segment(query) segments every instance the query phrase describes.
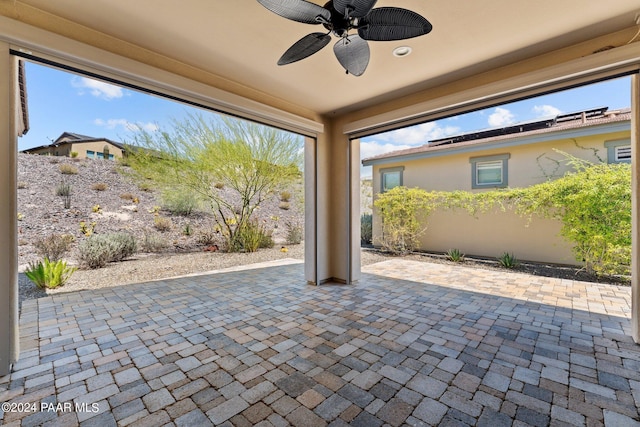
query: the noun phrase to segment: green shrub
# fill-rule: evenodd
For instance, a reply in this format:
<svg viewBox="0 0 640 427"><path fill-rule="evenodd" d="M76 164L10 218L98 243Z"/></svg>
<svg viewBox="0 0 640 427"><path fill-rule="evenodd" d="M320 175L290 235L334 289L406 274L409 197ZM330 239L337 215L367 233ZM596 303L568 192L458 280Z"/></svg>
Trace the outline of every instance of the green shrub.
<svg viewBox="0 0 640 427"><path fill-rule="evenodd" d="M456 249L449 249L446 254L447 259L454 262L463 262L465 257L465 256L460 250Z"/></svg>
<svg viewBox="0 0 640 427"><path fill-rule="evenodd" d="M35 283L38 288L48 288L53 289L62 286L66 283L77 268L68 266L66 262L61 260L51 261L46 258L43 261L36 264L30 263L25 273L26 276Z"/></svg>
<svg viewBox="0 0 640 427"><path fill-rule="evenodd" d="M266 231L262 225L260 225L253 221L249 221L239 226L232 240L231 238L228 242L227 248L229 252L254 252L261 248L270 248L274 246L274 242L271 233Z"/></svg>
<svg viewBox="0 0 640 427"><path fill-rule="evenodd" d="M189 236L193 233L192 228L190 223L185 223L183 226L182 230L182 234L186 236Z"/></svg>
<svg viewBox="0 0 640 427"><path fill-rule="evenodd" d="M152 192L154 189L153 183L149 181L141 181L143 182L139 182L137 186L138 186L139 190L143 191L144 192Z"/></svg>
<svg viewBox="0 0 640 427"><path fill-rule="evenodd" d="M110 262L118 262L134 254L137 248L136 242L133 236L127 233L112 233L106 234L94 235L80 243L78 247L79 258L81 265L91 269L101 268Z"/></svg>
<svg viewBox="0 0 640 427"><path fill-rule="evenodd" d="M149 253L156 253L161 252L169 246L168 242L161 235L145 230L143 235L143 239L141 245L142 251Z"/></svg>
<svg viewBox="0 0 640 427"><path fill-rule="evenodd" d="M73 152L70 152L70 157L74 159L78 157L79 153L75 151L71 151Z"/></svg>
<svg viewBox="0 0 640 427"><path fill-rule="evenodd" d="M61 259L63 255L69 251L74 239L73 235L51 234L51 235L38 239L33 243L37 254L41 257L53 261L57 261Z"/></svg>
<svg viewBox="0 0 640 427"><path fill-rule="evenodd" d="M290 245L293 244L300 244L303 239L303 227L298 223L286 221L285 225L286 229L286 243Z"/></svg>
<svg viewBox="0 0 640 427"><path fill-rule="evenodd" d="M373 230L372 225L372 214L362 214L360 219L361 223L361 244L367 245L371 244L373 239L372 230Z"/></svg>
<svg viewBox="0 0 640 427"><path fill-rule="evenodd" d="M193 192L179 191L167 191L162 194L162 208L175 215L188 216L198 209L200 205L199 201Z"/></svg>
<svg viewBox="0 0 640 427"><path fill-rule="evenodd" d="M379 195L374 204L379 210L382 221L382 235L380 239L380 243L383 249L392 253L400 254L412 251L418 247L420 235L426 231L426 218L431 211L435 209L434 194L418 188L409 189L403 186L398 186Z"/></svg>
<svg viewBox="0 0 640 427"><path fill-rule="evenodd" d="M64 163L59 165L59 170L62 174L69 175L73 175L78 174L78 169L74 166L70 164Z"/></svg>
<svg viewBox="0 0 640 427"><path fill-rule="evenodd" d="M513 269L518 267L520 263L519 262L515 256L516 255L506 252L504 252L501 256L497 258L500 265L504 267L504 268Z"/></svg>

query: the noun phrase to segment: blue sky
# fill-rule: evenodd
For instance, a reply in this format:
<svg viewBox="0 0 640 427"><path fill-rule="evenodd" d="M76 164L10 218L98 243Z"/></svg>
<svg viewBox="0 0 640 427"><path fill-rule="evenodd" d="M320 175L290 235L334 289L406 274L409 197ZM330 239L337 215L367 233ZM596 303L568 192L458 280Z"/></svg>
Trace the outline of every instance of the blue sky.
<svg viewBox="0 0 640 427"><path fill-rule="evenodd" d="M30 129L27 135L19 139L20 150L50 143L65 131L96 137L104 137L117 141L126 141L139 127L153 132L159 126L168 126L172 118L179 118L197 109L189 106L39 65L27 62L26 67L30 123ZM611 109L630 107L630 77L625 77L592 85L490 108L479 111L365 138L361 142L361 157L365 158L391 151L423 145L430 140L469 131L502 126L557 114L583 110L595 107L607 106ZM363 168L363 174L370 174L370 168Z"/></svg>

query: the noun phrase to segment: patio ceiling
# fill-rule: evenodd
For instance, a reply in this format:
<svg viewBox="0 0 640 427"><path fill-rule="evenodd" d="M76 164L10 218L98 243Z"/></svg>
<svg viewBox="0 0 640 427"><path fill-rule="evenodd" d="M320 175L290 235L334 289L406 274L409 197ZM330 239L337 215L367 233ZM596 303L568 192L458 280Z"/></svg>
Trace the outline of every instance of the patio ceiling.
<svg viewBox="0 0 640 427"><path fill-rule="evenodd" d="M349 112L514 63L601 36L634 27L640 6L629 0L592 1L574 0L540 0L536 2L503 0L454 2L442 0L426 2L421 0L379 1L375 7L394 6L413 10L430 19L435 29L428 35L401 42L371 42L371 62L365 74L360 77L345 74L329 47L307 59L284 67L276 66L277 60L288 47L302 36L322 28L289 21L268 11L255 0L190 0L186 2L171 0L94 0L87 2L72 0L16 0L0 9L6 14L24 22L64 34L68 29L59 18L89 28L212 74L236 86L259 92L288 104L321 114ZM406 58L395 58L391 51L400 44L412 47L414 52ZM314 0L320 5L325 0Z"/></svg>

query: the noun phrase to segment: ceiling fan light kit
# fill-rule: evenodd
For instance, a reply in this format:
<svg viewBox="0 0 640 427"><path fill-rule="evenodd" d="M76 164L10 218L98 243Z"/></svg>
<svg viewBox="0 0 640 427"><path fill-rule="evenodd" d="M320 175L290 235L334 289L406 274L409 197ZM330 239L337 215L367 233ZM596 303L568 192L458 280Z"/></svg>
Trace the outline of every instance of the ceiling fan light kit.
<svg viewBox="0 0 640 427"><path fill-rule="evenodd" d="M362 75L368 66L370 55L368 41L388 41L403 40L428 34L432 29L431 23L425 18L413 11L395 7L387 7L373 8L378 0L330 0L323 7L305 0L256 0L265 7L280 16L298 22L316 25L323 25L329 32L316 32L306 35L291 46L278 61L278 65L290 64L306 58L318 52L331 41L331 34L339 38L334 45L334 54L347 73L356 76ZM411 48L403 46L394 50L394 56L406 56L411 52Z"/></svg>

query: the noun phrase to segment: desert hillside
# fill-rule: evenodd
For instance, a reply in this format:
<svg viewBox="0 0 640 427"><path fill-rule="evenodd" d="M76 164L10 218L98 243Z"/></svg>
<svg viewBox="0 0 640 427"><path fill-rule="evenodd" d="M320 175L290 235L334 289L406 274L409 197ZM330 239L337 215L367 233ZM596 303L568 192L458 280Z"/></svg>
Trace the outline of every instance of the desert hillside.
<svg viewBox="0 0 640 427"><path fill-rule="evenodd" d="M164 247L163 252L201 252L208 245L204 242L213 234L213 239L222 239L215 235L213 215L203 206L189 216L176 215L165 209L161 194L150 185L138 185L128 174L127 168L113 161L40 156L20 153L18 157L18 225L19 263L21 267L38 259L34 246L35 241L54 233L72 235L75 241L74 246L88 235L93 226L93 233L105 233L125 230L135 236L141 248L149 240ZM291 194L291 200L284 204L277 193L261 205L256 217L268 230L272 230L275 242L285 241L287 223L303 224L303 194L301 185L295 185L283 189ZM69 207L65 208L65 197L57 194L65 193L65 185L69 194ZM167 229L160 230L156 223L159 216ZM214 190L227 192L229 197L233 197L231 190L224 188ZM74 263L73 249L67 258Z"/></svg>

